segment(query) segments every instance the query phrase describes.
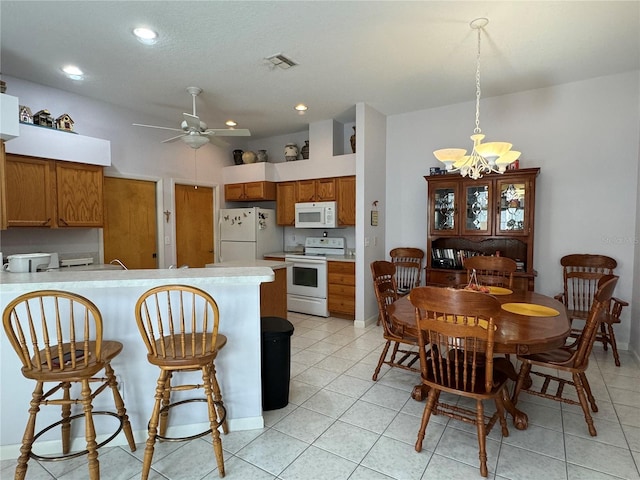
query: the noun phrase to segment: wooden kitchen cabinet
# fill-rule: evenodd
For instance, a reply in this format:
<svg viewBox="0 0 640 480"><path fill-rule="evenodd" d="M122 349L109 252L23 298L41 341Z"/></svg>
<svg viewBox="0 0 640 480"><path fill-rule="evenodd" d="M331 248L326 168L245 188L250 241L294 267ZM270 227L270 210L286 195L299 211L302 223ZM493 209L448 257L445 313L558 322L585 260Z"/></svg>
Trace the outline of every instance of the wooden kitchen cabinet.
<svg viewBox="0 0 640 480"><path fill-rule="evenodd" d="M104 207L103 194L103 167L99 166L55 161L56 171L57 209L57 222L59 227L102 227Z"/></svg>
<svg viewBox="0 0 640 480"><path fill-rule="evenodd" d="M355 317L355 292L356 288L355 275L355 262L328 261L328 308L331 315L336 315L354 319Z"/></svg>
<svg viewBox="0 0 640 480"><path fill-rule="evenodd" d="M279 182L276 186L276 209L277 225L288 226L295 226L296 181L290 181L288 182Z"/></svg>
<svg viewBox="0 0 640 480"><path fill-rule="evenodd" d="M271 201L276 200L276 185L274 182L262 181L258 181L252 182L230 184L225 184L225 201Z"/></svg>
<svg viewBox="0 0 640 480"><path fill-rule="evenodd" d="M13 227L101 227L103 223L103 167L17 155L7 154L3 163L2 210L2 228Z"/></svg>
<svg viewBox="0 0 640 480"><path fill-rule="evenodd" d="M536 273L533 267L535 203L535 185L539 168L509 170L503 174L492 174L473 180L454 174L424 176L428 184L428 228L426 280L428 284L455 286L466 282L466 273L462 268L463 259L474 254L490 255L499 254L516 260L521 266L514 276L515 288L533 290Z"/></svg>
<svg viewBox="0 0 640 480"><path fill-rule="evenodd" d="M275 277L274 281L261 283L260 290L260 313L261 317L268 316L287 318L287 268L273 269Z"/></svg>
<svg viewBox="0 0 640 480"><path fill-rule="evenodd" d="M332 201L336 200L336 178L321 178L317 179L300 180L296 181L297 193L296 192L297 202L311 202Z"/></svg>
<svg viewBox="0 0 640 480"><path fill-rule="evenodd" d="M348 176L346 177L336 177L337 187L337 199L338 221L338 225L343 226L356 226L356 209L355 205L356 201L356 176Z"/></svg>

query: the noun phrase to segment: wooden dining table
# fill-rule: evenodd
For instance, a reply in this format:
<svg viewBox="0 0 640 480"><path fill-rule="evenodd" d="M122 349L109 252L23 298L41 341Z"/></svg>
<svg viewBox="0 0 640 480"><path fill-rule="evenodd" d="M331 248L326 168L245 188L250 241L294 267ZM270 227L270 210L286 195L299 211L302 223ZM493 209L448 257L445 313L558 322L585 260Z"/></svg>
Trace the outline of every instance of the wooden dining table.
<svg viewBox="0 0 640 480"><path fill-rule="evenodd" d="M551 297L530 291L514 291L509 294L494 295L501 305L516 303L522 303L554 309L559 314L550 316L529 315L511 312L502 308L500 316L495 321L497 328L494 338L494 353L523 355L548 351L563 345L570 332L570 323L563 304ZM392 321L403 327L406 333L417 337L418 333L415 320L415 309L410 301L409 296L403 296L388 306L388 313ZM514 427L521 430L526 429L528 425L528 419L525 413L516 408L509 397L505 395L505 406L513 418ZM423 384L415 387L412 395L415 400L422 400L427 396ZM516 373L512 364L508 363L510 377L515 381Z"/></svg>

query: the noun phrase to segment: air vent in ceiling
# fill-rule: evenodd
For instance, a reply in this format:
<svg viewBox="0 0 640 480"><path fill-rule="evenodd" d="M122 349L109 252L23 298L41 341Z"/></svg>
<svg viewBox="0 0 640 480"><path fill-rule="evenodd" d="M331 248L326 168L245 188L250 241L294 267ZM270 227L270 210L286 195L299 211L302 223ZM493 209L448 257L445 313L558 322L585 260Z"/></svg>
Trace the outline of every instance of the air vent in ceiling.
<svg viewBox="0 0 640 480"><path fill-rule="evenodd" d="M297 63L282 54L276 54L266 58L270 62L275 66L285 70L298 65Z"/></svg>

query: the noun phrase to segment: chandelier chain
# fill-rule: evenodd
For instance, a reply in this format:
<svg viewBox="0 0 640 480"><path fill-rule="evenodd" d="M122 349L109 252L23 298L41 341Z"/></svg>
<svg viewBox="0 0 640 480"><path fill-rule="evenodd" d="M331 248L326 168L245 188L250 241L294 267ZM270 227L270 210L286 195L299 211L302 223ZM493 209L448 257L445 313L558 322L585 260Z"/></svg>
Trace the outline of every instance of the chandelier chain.
<svg viewBox="0 0 640 480"><path fill-rule="evenodd" d="M480 46L481 38L481 32L482 28L477 28L477 48L476 71L476 104L475 125L474 134L482 133L479 125L480 103L481 92L480 81L480 60L481 44Z"/></svg>

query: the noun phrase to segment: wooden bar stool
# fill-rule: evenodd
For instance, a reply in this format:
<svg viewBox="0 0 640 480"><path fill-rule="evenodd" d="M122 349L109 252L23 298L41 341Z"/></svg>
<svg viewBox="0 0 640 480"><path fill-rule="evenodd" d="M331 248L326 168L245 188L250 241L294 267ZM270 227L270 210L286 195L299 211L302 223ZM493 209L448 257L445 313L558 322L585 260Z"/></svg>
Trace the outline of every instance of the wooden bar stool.
<svg viewBox="0 0 640 480"><path fill-rule="evenodd" d="M223 453L219 427L227 434L226 411L217 379L214 361L219 351L227 343L227 337L218 333L219 313L217 303L208 293L195 287L180 285L167 285L150 289L142 295L136 303L135 314L138 327L148 351L148 361L160 368L155 395L155 401L148 427L148 433L143 462L142 479L148 479L156 440L175 441L191 440L211 433L219 475L225 477ZM191 402L207 402L210 429L187 437L167 437L168 414L170 409ZM201 370L203 384L171 384L175 373ZM171 402L171 392L204 388L205 398L195 398Z"/></svg>
<svg viewBox="0 0 640 480"><path fill-rule="evenodd" d="M29 458L45 461L54 461L88 455L89 479L99 480L100 474L97 449L113 440L123 429L131 451L136 451L134 439L122 397L119 392L115 374L109 362L121 352L123 345L116 341L102 341L103 327L101 314L96 306L89 300L76 294L53 290L41 290L21 295L9 303L3 313L3 326L9 340L22 362L22 375L37 382L30 402L29 417L23 438L15 474L15 480L22 480L26 476ZM62 456L39 456L32 451L33 444L41 435L57 426L61 426L62 442ZM94 415L108 415L118 419L118 429L104 441L98 444L93 419ZM62 419L35 433L37 413L45 405L59 405L62 410ZM71 453L71 420L83 417L85 421L86 450ZM93 399L107 388L111 390L117 412L93 411ZM80 398L71 398L72 384L81 384ZM72 415L72 405L82 405L82 413ZM57 384L44 393L44 385L51 382ZM102 371L106 377L98 378L94 376ZM90 388L93 383L99 384L98 388Z"/></svg>

